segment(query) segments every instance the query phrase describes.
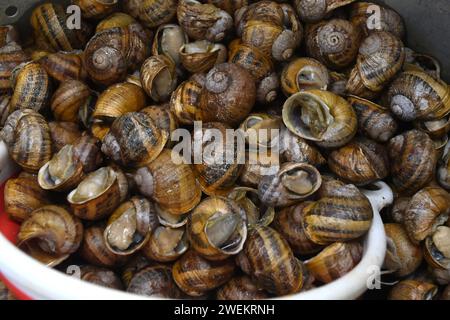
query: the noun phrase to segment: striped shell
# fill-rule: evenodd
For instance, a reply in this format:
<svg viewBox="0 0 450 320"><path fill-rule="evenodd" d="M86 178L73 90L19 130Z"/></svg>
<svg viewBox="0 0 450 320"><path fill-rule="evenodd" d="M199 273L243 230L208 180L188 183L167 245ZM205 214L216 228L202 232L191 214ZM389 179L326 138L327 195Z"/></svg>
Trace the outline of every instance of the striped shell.
<svg viewBox="0 0 450 320"><path fill-rule="evenodd" d="M174 282L170 266L160 265L156 265L154 266L148 266L143 268L133 275L127 287L127 292L152 297L178 299L183 298L183 294Z"/></svg>
<svg viewBox="0 0 450 320"><path fill-rule="evenodd" d="M244 275L235 277L225 284L225 285L218 289L216 296L217 300L253 300L268 299L269 297L265 291L261 289L252 281L250 277Z"/></svg>
<svg viewBox="0 0 450 320"><path fill-rule="evenodd" d="M356 0L294 0L293 6L295 7L298 14L302 21L309 22L307 23L316 22L322 20L331 12L336 9L349 4Z"/></svg>
<svg viewBox="0 0 450 320"><path fill-rule="evenodd" d="M44 68L51 77L59 81L62 81L72 79L79 80L83 81L87 79L87 73L84 67L83 62L83 55L81 51L75 51L71 52L60 52L49 54L39 59L38 61Z"/></svg>
<svg viewBox="0 0 450 320"><path fill-rule="evenodd" d="M176 117L178 121L182 124L190 125L194 123L194 121L202 120L203 117L200 102L205 80L205 76L201 74L202 75L195 75L188 80L180 84L177 89L173 93L170 102L170 108L172 112Z"/></svg>
<svg viewBox="0 0 450 320"><path fill-rule="evenodd" d="M389 293L388 300L407 300L409 301L414 300L432 300L438 292L438 287L430 282L411 279L407 280L404 280L398 283L393 287Z"/></svg>
<svg viewBox="0 0 450 320"><path fill-rule="evenodd" d="M72 3L80 7L83 17L87 18L98 19L104 17L109 14L110 14L118 8L119 0L72 0Z"/></svg>
<svg viewBox="0 0 450 320"><path fill-rule="evenodd" d="M81 81L68 79L62 82L52 97L50 107L56 121L79 123L79 111L87 107L93 101L93 95L89 87Z"/></svg>
<svg viewBox="0 0 450 320"><path fill-rule="evenodd" d="M169 22L175 17L177 6L177 0L124 0L123 7L124 11L142 22L146 26L150 28L155 28L161 25Z"/></svg>
<svg viewBox="0 0 450 320"><path fill-rule="evenodd" d="M0 48L0 93L7 93L13 89L13 82L11 81L11 77L15 68L21 64L29 60L28 56L17 43L13 42Z"/></svg>

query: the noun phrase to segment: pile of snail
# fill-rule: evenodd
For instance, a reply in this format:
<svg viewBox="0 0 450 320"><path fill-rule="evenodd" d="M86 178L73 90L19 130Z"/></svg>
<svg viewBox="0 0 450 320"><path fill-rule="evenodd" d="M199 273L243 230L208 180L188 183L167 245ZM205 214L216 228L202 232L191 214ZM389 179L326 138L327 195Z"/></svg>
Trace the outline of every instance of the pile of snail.
<svg viewBox="0 0 450 320"><path fill-rule="evenodd" d="M405 26L397 11L381 6L381 28L373 30L368 25L372 3L348 0L249 1L245 0L122 0L71 0L82 12L80 29L68 28L66 9L58 3L44 3L33 9L30 20L33 36L20 38L14 26L0 26L0 136L14 161L24 170L16 177L7 181L5 188L5 208L11 218L21 224L17 246L47 266L59 268L75 260L80 266L82 280L137 294L170 298L262 299L294 294L332 282L352 270L362 258L364 237L371 225L373 213L369 200L360 190L380 180L388 181L395 193L395 204L383 213L387 238L386 272L395 275L396 283L388 292L389 299L450 299L450 142L450 87L440 77L440 64L432 57L405 47ZM245 152L248 157L263 145L270 150L255 163L193 164L174 160L172 133L178 128L192 129L195 121L203 121L202 132L231 129L252 130L279 129L280 165L270 174L263 174L273 153L271 141L261 138L255 145L248 142Z"/></svg>

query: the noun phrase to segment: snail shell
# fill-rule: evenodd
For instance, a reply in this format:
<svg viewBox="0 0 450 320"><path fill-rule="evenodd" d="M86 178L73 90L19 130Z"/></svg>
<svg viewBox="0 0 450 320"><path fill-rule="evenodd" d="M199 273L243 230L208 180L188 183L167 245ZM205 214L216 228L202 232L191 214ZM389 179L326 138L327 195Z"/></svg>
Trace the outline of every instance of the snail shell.
<svg viewBox="0 0 450 320"><path fill-rule="evenodd" d="M395 271L397 276L402 277L411 274L419 267L423 259L423 256L421 248L410 240L408 234L405 229L401 224L393 223L389 223L384 225L387 238L387 250L384 262L384 267L391 271Z"/></svg>
<svg viewBox="0 0 450 320"><path fill-rule="evenodd" d="M247 237L247 232L246 213L238 203L231 199L219 197L210 197L201 202L193 211L188 218L187 230L192 248L198 253L208 260L222 260L239 253L243 247Z"/></svg>
<svg viewBox="0 0 450 320"><path fill-rule="evenodd" d="M248 145L248 149L256 152L259 147L271 149L271 148L275 148L278 141L277 140L280 136L279 130L280 131L282 124L280 117L271 115L264 113L255 113L249 115L241 124L239 128L245 134L245 138Z"/></svg>
<svg viewBox="0 0 450 320"><path fill-rule="evenodd" d="M0 93L9 93L13 88L13 82L11 81L11 77L15 68L23 63L30 60L28 56L16 42L12 42L4 46L0 47Z"/></svg>
<svg viewBox="0 0 450 320"><path fill-rule="evenodd" d="M3 25L5 26L0 26L0 48L12 42L18 42L20 39L19 34L15 26L11 25Z"/></svg>
<svg viewBox="0 0 450 320"><path fill-rule="evenodd" d="M177 0L166 0L162 1L158 0L123 0L123 7L124 11L135 18L140 20L143 24L149 28L155 28L161 25L169 22L175 17L176 13L177 4Z"/></svg>
<svg viewBox="0 0 450 320"><path fill-rule="evenodd" d="M365 99L354 96L349 96L347 99L350 103L355 111L358 119L358 127L360 132L369 138L379 142L386 142L394 136L398 128L398 124L390 112L384 109L379 105Z"/></svg>
<svg viewBox="0 0 450 320"><path fill-rule="evenodd" d="M232 278L236 268L234 261L230 259L218 261L211 261L203 258L192 250L191 250L186 253L178 260L174 263L172 270L172 276L178 287L189 296L198 297L228 282Z"/></svg>
<svg viewBox="0 0 450 320"><path fill-rule="evenodd" d="M203 93L203 89L205 82L205 75L201 74L194 75L188 80L180 84L177 89L173 93L170 102L170 109L177 119L181 124L190 125L194 124L194 121L202 120L203 116L201 106L201 97Z"/></svg>
<svg viewBox="0 0 450 320"><path fill-rule="evenodd" d="M72 3L80 7L83 17L91 19L99 19L106 16L110 14L118 8L119 0L72 0Z"/></svg>
<svg viewBox="0 0 450 320"><path fill-rule="evenodd" d="M164 262L168 262L175 261L183 255L189 248L189 243L185 227L174 228L160 225L155 229L146 245L142 248L141 252L147 257L153 261Z"/></svg>
<svg viewBox="0 0 450 320"><path fill-rule="evenodd" d="M12 219L19 222L22 222L28 218L34 210L46 205L50 204L50 196L48 192L40 188L36 178L33 176L20 176L17 178L10 179L5 183L4 196L4 202L5 210Z"/></svg>
<svg viewBox="0 0 450 320"><path fill-rule="evenodd" d="M341 69L347 67L353 63L357 57L360 40L358 31L354 28L352 24L346 20L340 19L333 19L328 21L323 21L311 26L307 33L306 43L308 55L314 58L322 63L330 69Z"/></svg>
<svg viewBox="0 0 450 320"><path fill-rule="evenodd" d="M166 133L167 137L166 147L170 147L174 144L170 138L175 130L178 129L178 121L176 117L170 109L169 104L158 106L153 106L147 107L141 110L141 112L147 114L153 121L158 128L162 131Z"/></svg>
<svg viewBox="0 0 450 320"><path fill-rule="evenodd" d="M136 273L131 279L126 292L147 296L163 298L179 299L183 297L183 294L173 280L171 267L163 265L157 265L153 266L147 266Z"/></svg>
<svg viewBox="0 0 450 320"><path fill-rule="evenodd" d="M91 79L95 82L105 85L110 85L125 80L128 70L135 70L145 59L149 53L149 49L147 45L148 37L143 28L138 24L132 24L125 27L118 27L104 30L94 35L86 46L84 53L85 61L85 67Z"/></svg>
<svg viewBox="0 0 450 320"><path fill-rule="evenodd" d="M37 172L43 165L49 161L52 155L52 144L50 134L50 129L45 119L42 115L31 109L24 109L13 112L8 118L0 134L0 136L7 146L9 154L13 160L25 170L31 172ZM30 137L33 137L33 143L30 143Z"/></svg>
<svg viewBox="0 0 450 320"><path fill-rule="evenodd" d="M434 175L437 160L437 156L433 142L426 133L416 130L411 130L395 137L390 140L388 146L388 152L390 161L392 181L398 192L408 195L413 194L429 183Z"/></svg>
<svg viewBox="0 0 450 320"><path fill-rule="evenodd" d="M352 270L361 260L363 253L363 247L361 243L356 241L357 242L337 242L330 245L325 248L318 254L305 262L306 268L310 271L314 278L323 283L328 283L340 278Z"/></svg>
<svg viewBox="0 0 450 320"><path fill-rule="evenodd" d="M110 217L104 232L105 243L108 249L112 252L119 255L130 255L141 249L147 243L159 224L154 205L146 199L142 197L133 197L128 201L119 206Z"/></svg>
<svg viewBox="0 0 450 320"><path fill-rule="evenodd" d="M92 92L88 86L82 82L77 80L67 80L62 82L59 87L55 92L51 100L51 110L54 116L57 121L70 122L78 123L79 119L79 113L82 108L84 108L92 102L93 98Z"/></svg>
<svg viewBox="0 0 450 320"><path fill-rule="evenodd" d="M247 240L242 251L237 258L237 262L241 269L253 279L257 285L271 293L279 295L286 295L296 293L300 291L304 283L304 267L302 263L296 259L285 239L277 232L269 227L261 226L257 226L249 230Z"/></svg>
<svg viewBox="0 0 450 320"><path fill-rule="evenodd" d="M126 27L132 24L137 23L135 19L129 15L122 12L117 12L112 14L98 23L96 29L95 33L99 33L104 30L110 29L118 27Z"/></svg>
<svg viewBox="0 0 450 320"><path fill-rule="evenodd" d="M177 16L180 24L189 37L195 40L201 40L205 39L214 42L220 42L225 39L226 34L230 32L233 26L233 19L226 11L222 10L211 4L204 4L195 0L180 0L177 9Z"/></svg>
<svg viewBox="0 0 450 320"><path fill-rule="evenodd" d="M81 21L83 27L79 28L69 28L68 20L68 16L65 11L64 7L60 4L45 3L35 8L31 15L30 21L36 37L39 46L54 51L72 51L76 49L83 49L91 33L84 21Z"/></svg>
<svg viewBox="0 0 450 320"><path fill-rule="evenodd" d="M64 146L73 144L81 137L82 133L81 133L77 124L73 122L59 122L53 121L48 124L50 129L50 133L52 141L52 149L54 153L60 151Z"/></svg>
<svg viewBox="0 0 450 320"><path fill-rule="evenodd" d="M402 68L405 57L405 52L403 42L388 32L378 31L373 33L362 42L360 47L356 65L351 72L346 88L349 93L360 97L370 99L383 90L386 84L390 82Z"/></svg>
<svg viewBox="0 0 450 320"><path fill-rule="evenodd" d="M295 134L305 139L313 141L319 146L328 148L339 147L348 143L354 136L357 130L357 120L356 113L348 102L344 99L328 91L311 90L294 94L286 101L283 107L283 121L287 128Z"/></svg>
<svg viewBox="0 0 450 320"><path fill-rule="evenodd" d="M127 288L129 284L134 275L139 271L149 266L155 266L156 264L148 260L146 257L139 253L138 253L134 255L130 257L130 258L125 265L122 270L121 279Z"/></svg>
<svg viewBox="0 0 450 320"><path fill-rule="evenodd" d="M224 63L227 57L227 50L225 46L221 44L215 44L206 40L201 40L193 42L184 44L179 50L179 56L182 64L189 72L193 73L197 73L208 72L214 65Z"/></svg>
<svg viewBox="0 0 450 320"><path fill-rule="evenodd" d="M276 174L280 168L280 160L278 152L272 152L269 150L266 152L260 152L257 150L253 150L251 149L246 152L246 163L243 168L242 172L239 178L239 183L242 185L253 188L257 188L264 176Z"/></svg>
<svg viewBox="0 0 450 320"><path fill-rule="evenodd" d="M2 128L6 122L6 121L9 116L14 110L11 105L11 96L7 94L5 95L1 95L0 98L0 128Z"/></svg>
<svg viewBox="0 0 450 320"><path fill-rule="evenodd" d="M331 12L336 9L349 4L356 0L295 0L293 5L297 12L301 20L308 23L315 22L322 20Z"/></svg>
<svg viewBox="0 0 450 320"><path fill-rule="evenodd" d="M108 269L99 267L86 265L87 266L81 266L80 271L81 271L81 275L80 279L97 285L112 289L123 290L123 285L120 278L112 271Z"/></svg>
<svg viewBox="0 0 450 320"><path fill-rule="evenodd" d="M299 163L285 163L275 175L270 175L263 177L258 186L259 197L264 204L275 207L285 207L293 205L303 200L312 195L320 188L322 180L321 175L317 169L309 164Z"/></svg>
<svg viewBox="0 0 450 320"><path fill-rule="evenodd" d="M48 75L59 81L71 80L69 79L79 80L83 81L87 79L87 73L84 67L83 62L83 56L82 52L78 51L72 52L59 52L46 55L37 61L43 66L43 68L47 71Z"/></svg>
<svg viewBox="0 0 450 320"><path fill-rule="evenodd" d="M123 265L126 261L128 257L118 255L112 252L107 248L104 238L104 232L105 228L102 223L99 225L94 225L86 229L85 230L82 243L80 249L80 254L83 259L89 263L95 265L95 266L111 268Z"/></svg>
<svg viewBox="0 0 450 320"><path fill-rule="evenodd" d="M256 86L253 77L243 68L237 65L229 63L223 63L214 67L206 76L205 86L201 95L202 120L205 122L212 122L216 121L235 126L241 123L251 111L255 103L256 97ZM227 101L227 104L223 105L223 101Z"/></svg>
<svg viewBox="0 0 450 320"><path fill-rule="evenodd" d="M226 11L227 12L231 15L232 15L238 10L243 7L248 5L249 0L207 0L208 3L212 4L221 9Z"/></svg>
<svg viewBox="0 0 450 320"><path fill-rule="evenodd" d="M440 80L436 80L424 72L418 71L409 71L401 73L391 85L388 92L388 98L390 107L393 113L403 121L422 120L435 120L443 118L450 113L450 87Z"/></svg>
<svg viewBox="0 0 450 320"><path fill-rule="evenodd" d="M164 147L168 138L166 132L159 129L151 118L146 113L138 112L130 112L116 119L113 123L109 132L103 139L102 152L118 163L124 166L140 167L152 162L160 153Z"/></svg>
<svg viewBox="0 0 450 320"><path fill-rule="evenodd" d="M252 281L250 277L244 275L235 277L219 289L216 294L216 298L219 300L260 300L269 298L268 294L261 289Z"/></svg>
<svg viewBox="0 0 450 320"><path fill-rule="evenodd" d="M297 58L291 61L283 70L281 77L281 84L284 94L289 97L293 94L301 91L313 89L326 90L330 83L330 78L328 70L323 64L316 60L311 58Z"/></svg>
<svg viewBox="0 0 450 320"><path fill-rule="evenodd" d="M79 220L62 207L51 205L40 208L34 211L30 216L21 226L18 235L18 247L25 251L34 258L50 267L56 266L66 259L79 248L83 235L83 226Z"/></svg>
<svg viewBox="0 0 450 320"><path fill-rule="evenodd" d="M283 209L276 214L272 227L280 233L288 242L294 254L301 255L308 255L318 253L323 247L311 241L306 235L301 222L305 214L305 210L312 202L305 202L300 204Z"/></svg>
<svg viewBox="0 0 450 320"><path fill-rule="evenodd" d="M425 242L424 251L424 255L425 259L431 267L438 268L446 270L450 270L450 227L444 226L439 226L432 235L426 238Z"/></svg>
<svg viewBox="0 0 450 320"><path fill-rule="evenodd" d="M345 146L332 152L328 158L328 165L331 171L344 180L357 185L366 185L385 178L389 175L389 162L387 152L384 146L368 139L364 138L358 138Z"/></svg>
<svg viewBox="0 0 450 320"><path fill-rule="evenodd" d="M409 48L405 48L406 55L405 62L403 68L404 71L421 71L427 73L435 79L441 79L441 67L440 63L437 59L432 56L415 52Z"/></svg>
<svg viewBox="0 0 450 320"><path fill-rule="evenodd" d="M156 56L152 56L143 62L140 72L140 77L142 85L147 94L151 97L153 101L159 102L163 102L168 100L175 89L176 89L177 83L176 67L173 61L168 57L164 55L158 55Z"/></svg>
<svg viewBox="0 0 450 320"><path fill-rule="evenodd" d="M18 66L13 72L12 76L12 80L14 91L11 100L12 109L32 109L36 111L40 111L46 107L49 101L51 92L51 83L48 74L42 66L36 62L30 62Z"/></svg>
<svg viewBox="0 0 450 320"><path fill-rule="evenodd" d="M450 190L450 141L445 147L444 151L437 170L437 177L439 184L447 190Z"/></svg>
<svg viewBox="0 0 450 320"><path fill-rule="evenodd" d="M325 245L335 242L342 241L347 241L358 238L365 234L369 229L372 223L373 213L371 205L367 197L363 194L353 185L347 185L337 180L323 181L322 189L319 192L319 200L310 204L305 210L306 212L303 217L302 222L307 237L315 243Z"/></svg>
<svg viewBox="0 0 450 320"><path fill-rule="evenodd" d="M188 37L180 26L175 24L167 24L159 27L155 35L155 39L152 46L152 54L155 56L160 55L164 55L168 57L173 61L175 65L179 65L181 61L180 57L180 53L183 46L189 42L189 38Z"/></svg>
<svg viewBox="0 0 450 320"><path fill-rule="evenodd" d="M124 201L128 193L128 183L124 174L117 168L107 167L103 167L86 176L76 189L69 193L67 199L75 215L85 220L99 220L108 216Z"/></svg>
<svg viewBox="0 0 450 320"><path fill-rule="evenodd" d="M412 280L404 280L400 282L393 287L389 293L388 300L432 300L434 296L438 293L438 289L436 285L425 281L416 280L410 279Z"/></svg>
<svg viewBox="0 0 450 320"><path fill-rule="evenodd" d="M412 241L418 243L434 233L439 226L445 224L449 217L450 209L448 205L450 202L450 194L440 187L426 187L415 194L412 198L405 212L404 219L404 223L406 230Z"/></svg>
<svg viewBox="0 0 450 320"><path fill-rule="evenodd" d="M190 165L184 163L182 158L176 153L169 149L163 149L159 156L151 163L137 170L134 179L141 194L147 197L151 197L161 208L171 214L178 215L182 215L192 210L200 201L202 192L200 186L196 180L194 173Z"/></svg>

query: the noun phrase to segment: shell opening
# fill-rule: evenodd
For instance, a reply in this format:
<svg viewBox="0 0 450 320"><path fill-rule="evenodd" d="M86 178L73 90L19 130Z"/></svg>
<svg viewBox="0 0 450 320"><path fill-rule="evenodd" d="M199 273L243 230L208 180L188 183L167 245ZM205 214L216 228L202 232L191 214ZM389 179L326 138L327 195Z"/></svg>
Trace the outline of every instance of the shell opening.
<svg viewBox="0 0 450 320"><path fill-rule="evenodd" d="M223 251L228 252L232 252L236 250L242 242L243 238L240 232L240 228L241 228L244 222L242 218L239 214L235 213L229 214L225 214L222 212L217 212L213 215L212 215L205 225L205 233L209 241L214 247L218 248Z"/></svg>
<svg viewBox="0 0 450 320"><path fill-rule="evenodd" d="M180 254L186 251L188 247L187 239L187 235L184 228L173 229L169 227L159 226L155 231L152 237L152 241L155 242L156 247L155 248L160 255L166 256L170 256L176 254Z"/></svg>
<svg viewBox="0 0 450 320"><path fill-rule="evenodd" d="M137 232L137 225L136 208L132 207L127 210L117 219L109 226L107 234L107 240L109 244L114 248L123 251L129 249L133 243L138 244L143 240L143 236Z"/></svg>
<svg viewBox="0 0 450 320"><path fill-rule="evenodd" d="M74 160L74 153L72 145L66 145L49 161L47 165L42 168L39 173L39 181L41 185L44 189L51 188L60 185L69 179L75 173L76 167Z"/></svg>
<svg viewBox="0 0 450 320"><path fill-rule="evenodd" d="M117 176L113 169L109 167L103 167L92 173L87 176L78 186L75 190L70 193L68 198L69 202L74 203L81 204L89 201L96 198L108 190L113 184L116 180Z"/></svg>
<svg viewBox="0 0 450 320"><path fill-rule="evenodd" d="M301 170L292 171L294 170L287 172L281 178L283 186L289 190L299 195L306 195L312 192L314 188L314 182L310 174L307 171Z"/></svg>

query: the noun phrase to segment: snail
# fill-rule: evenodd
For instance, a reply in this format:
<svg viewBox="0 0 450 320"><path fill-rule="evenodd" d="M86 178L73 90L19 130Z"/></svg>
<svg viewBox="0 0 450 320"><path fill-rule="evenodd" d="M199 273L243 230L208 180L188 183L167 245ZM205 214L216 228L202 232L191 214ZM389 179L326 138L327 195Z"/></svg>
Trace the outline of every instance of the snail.
<svg viewBox="0 0 450 320"><path fill-rule="evenodd" d="M303 28L296 15L293 8L288 4L283 3L281 4L271 1L261 1L239 9L235 14L235 22L237 34L242 40L244 44L254 46L263 52L266 56L271 57L278 61L285 61L291 58L296 48L300 45L303 35Z"/></svg>
<svg viewBox="0 0 450 320"><path fill-rule="evenodd" d="M425 242L424 251L424 256L429 265L435 268L447 270L450 270L450 227L444 226L438 226L432 235L426 238Z"/></svg>
<svg viewBox="0 0 450 320"><path fill-rule="evenodd" d="M246 141L248 146L248 150L257 151L258 147L266 148L271 150L277 147L277 139L280 138L280 132L282 125L280 117L271 115L264 113L253 113L248 116L241 124L239 128L245 136Z"/></svg>
<svg viewBox="0 0 450 320"><path fill-rule="evenodd" d="M176 89L177 83L176 67L173 61L168 57L164 55L158 55L156 56L152 56L143 62L140 72L140 77L143 88L152 99L157 102L164 102L168 100L172 92Z"/></svg>
<svg viewBox="0 0 450 320"><path fill-rule="evenodd" d="M212 261L204 259L198 254L191 250L186 253L178 260L175 263L172 268L172 275L175 282L180 289L189 296L195 297L199 297L216 288L217 288L226 283L232 278L236 268L234 262L230 259L218 261Z"/></svg>
<svg viewBox="0 0 450 320"><path fill-rule="evenodd" d="M244 275L235 277L223 286L217 290L216 296L218 300L260 300L269 298L268 294L261 289L252 281L250 277Z"/></svg>
<svg viewBox="0 0 450 320"><path fill-rule="evenodd" d="M179 127L178 121L176 117L170 109L170 106L167 104L157 106L150 106L140 110L140 112L147 114L151 118L155 124L160 130L166 134L167 138L166 147L171 147L175 142L171 141L172 133Z"/></svg>
<svg viewBox="0 0 450 320"><path fill-rule="evenodd" d="M34 258L50 267L56 266L66 259L79 248L83 235L83 226L78 218L69 213L65 208L53 205L48 205L35 210L21 226L18 235L18 247L25 251Z"/></svg>
<svg viewBox="0 0 450 320"><path fill-rule="evenodd" d="M72 3L80 7L83 17L90 19L99 19L108 15L117 10L119 2L118 0L72 0Z"/></svg>
<svg viewBox="0 0 450 320"><path fill-rule="evenodd" d="M200 40L190 43L186 43L180 47L179 52L179 58L182 64L189 72L194 73L199 73L208 72L214 65L224 63L227 57L227 50L225 46L221 44L217 44L210 42L206 40Z"/></svg>
<svg viewBox="0 0 450 320"><path fill-rule="evenodd" d="M257 150L248 150L246 153L246 162L243 168L238 181L241 185L252 188L257 188L262 179L267 175L274 175L279 171L280 167L280 158L278 152L272 152L269 150L266 152L261 152Z"/></svg>
<svg viewBox="0 0 450 320"><path fill-rule="evenodd" d="M187 230L192 249L205 258L209 260L222 260L239 253L243 247L247 237L247 232L246 213L240 205L234 201L228 198L218 197L211 197L204 200L193 210L188 219Z"/></svg>
<svg viewBox="0 0 450 320"><path fill-rule="evenodd" d="M413 194L429 183L433 177L435 170L437 159L437 155L432 141L427 134L417 130L411 130L390 139L387 148L390 162L392 181L398 192L408 195Z"/></svg>
<svg viewBox="0 0 450 320"><path fill-rule="evenodd" d="M403 226L397 223L388 223L384 225L387 238L387 250L384 262L384 267L389 270L394 271L398 276L402 277L410 274L417 270L423 260L423 256L421 248L410 240L408 234Z"/></svg>
<svg viewBox="0 0 450 320"><path fill-rule="evenodd" d="M155 56L160 55L164 55L170 58L177 67L181 62L181 53L182 49L189 41L188 37L181 27L175 24L166 24L160 26L156 32L154 41L152 47L152 54Z"/></svg>
<svg viewBox="0 0 450 320"><path fill-rule="evenodd" d="M428 74L435 79L441 79L441 66L439 61L434 57L427 54L418 53L409 48L405 48L406 55L404 64L403 69L405 71L420 71L424 72Z"/></svg>
<svg viewBox="0 0 450 320"><path fill-rule="evenodd" d="M342 69L351 65L355 60L357 58L360 41L358 32L352 24L346 20L340 19L334 19L327 21L323 21L313 25L307 30L306 45L308 55L316 59L332 70Z"/></svg>
<svg viewBox="0 0 450 320"><path fill-rule="evenodd" d="M233 26L233 19L226 11L222 10L215 6L207 3L205 4L195 0L180 0L177 9L177 17L180 24L189 37L195 40L201 40L205 39L212 42L218 42L222 41Z"/></svg>
<svg viewBox="0 0 450 320"><path fill-rule="evenodd" d="M48 123L50 130L51 139L52 145L52 149L53 153L60 151L64 146L73 144L80 138L82 134L79 128L77 123L71 122L61 122L53 121Z"/></svg>
<svg viewBox="0 0 450 320"><path fill-rule="evenodd" d="M52 144L50 134L50 129L44 117L32 109L22 109L14 112L9 116L3 128L0 132L0 136L7 146L9 154L13 160L25 170L31 172L37 172L43 165L49 161L52 155ZM29 144L31 136L33 143Z"/></svg>
<svg viewBox="0 0 450 320"><path fill-rule="evenodd" d="M403 280L394 286L389 293L388 300L432 300L434 296L436 296L438 289L434 284L425 281L413 280Z"/></svg>
<svg viewBox="0 0 450 320"><path fill-rule="evenodd" d="M167 0L163 1L157 0L146 0L142 1L134 0L123 0L123 10L130 15L135 18L142 22L146 27L151 28L155 28L163 24L170 22L174 18L176 14L177 2L176 0Z"/></svg>
<svg viewBox="0 0 450 320"><path fill-rule="evenodd" d="M350 94L358 96L362 98L371 99L381 92L384 88L397 74L401 69L403 65L405 57L405 52L403 42L388 32L380 31L376 31L368 36L361 44L357 60L356 65L351 71L346 88Z"/></svg>
<svg viewBox="0 0 450 320"><path fill-rule="evenodd" d="M110 29L118 27L126 27L137 22L134 18L127 14L122 12L115 12L110 15L99 22L96 27L95 33L99 33L104 30Z"/></svg>
<svg viewBox="0 0 450 320"><path fill-rule="evenodd" d="M128 182L121 169L110 167L103 167L87 175L76 188L69 193L67 199L75 215L85 220L99 220L108 216L124 201L128 193Z"/></svg>
<svg viewBox="0 0 450 320"><path fill-rule="evenodd" d="M157 226L153 232L148 242L143 247L141 251L144 255L153 261L164 262L168 262L175 261L181 257L189 248L189 243L186 228L183 226L175 227L173 224L169 226L166 220L166 226L162 225ZM160 218L159 214L157 218Z"/></svg>
<svg viewBox="0 0 450 320"><path fill-rule="evenodd" d="M249 0L207 0L208 3L212 4L221 9L226 11L227 12L231 15L233 15L236 11L245 6L248 5Z"/></svg>
<svg viewBox="0 0 450 320"><path fill-rule="evenodd" d="M138 189L142 195L152 198L161 208L171 214L182 215L192 210L200 201L202 192L200 186L197 182L193 171L190 165L183 163L183 159L175 152L169 149L164 149L157 158L145 166L138 169L134 175L134 179Z"/></svg>
<svg viewBox="0 0 450 320"><path fill-rule="evenodd" d="M20 38L19 35L18 31L15 26L11 25L4 25L0 27L0 47L4 47L6 45L12 42L18 42Z"/></svg>
<svg viewBox="0 0 450 320"><path fill-rule="evenodd" d="M0 47L0 91L2 94L9 93L13 88L13 83L11 79L14 69L23 63L29 61L29 55L23 51L20 45L15 42L10 43Z"/></svg>
<svg viewBox="0 0 450 320"><path fill-rule="evenodd" d="M108 249L112 252L119 255L130 255L142 248L147 243L159 224L154 205L146 199L142 197L133 197L128 201L119 206L113 213L108 220L104 233L105 243Z"/></svg>
<svg viewBox="0 0 450 320"><path fill-rule="evenodd" d="M85 265L80 267L80 279L97 285L112 289L123 290L123 285L120 278L112 271L108 269L95 266Z"/></svg>
<svg viewBox="0 0 450 320"><path fill-rule="evenodd" d="M6 122L6 121L8 117L14 110L11 105L10 100L11 102L11 96L7 94L0 96L0 128L2 128Z"/></svg>
<svg viewBox="0 0 450 320"><path fill-rule="evenodd" d="M93 101L94 97L89 87L79 80L64 80L60 85L53 95L51 101L50 107L56 121L71 122L77 123L79 120L79 112L90 105Z"/></svg>
<svg viewBox="0 0 450 320"><path fill-rule="evenodd" d="M255 228L251 228L248 233L248 237L243 250L237 257L237 263L243 271L251 277L257 285L269 292L279 295L283 295L292 294L300 291L304 283L304 266L299 260L295 258L288 244L280 234L270 227L260 226L256 226Z"/></svg>
<svg viewBox="0 0 450 320"><path fill-rule="evenodd" d="M61 52L53 53L46 55L38 60L39 64L46 70L49 76L56 80L61 82L69 79L84 81L87 79L87 72L84 66L83 61L83 55L82 51L75 51L71 52Z"/></svg>
<svg viewBox="0 0 450 320"><path fill-rule="evenodd" d="M450 143L446 143L448 144L446 145L438 166L437 173L437 179L440 185L447 190L450 190Z"/></svg>
<svg viewBox="0 0 450 320"><path fill-rule="evenodd" d="M356 1L354 0L294 0L294 6L301 20L308 23L315 22L319 21L325 18L328 14L337 9L344 6Z"/></svg>
<svg viewBox="0 0 450 320"><path fill-rule="evenodd" d="M310 90L297 93L287 99L283 107L283 121L287 128L295 134L303 138L314 142L318 145L325 148L345 146L355 135L357 130L357 118L355 112L346 100L328 91L314 90Z"/></svg>
<svg viewBox="0 0 450 320"><path fill-rule="evenodd" d="M320 188L322 180L321 175L315 167L308 164L300 163L285 163L275 175L270 175L263 177L258 186L259 197L264 204L275 207L286 207L296 204L312 195Z"/></svg>

